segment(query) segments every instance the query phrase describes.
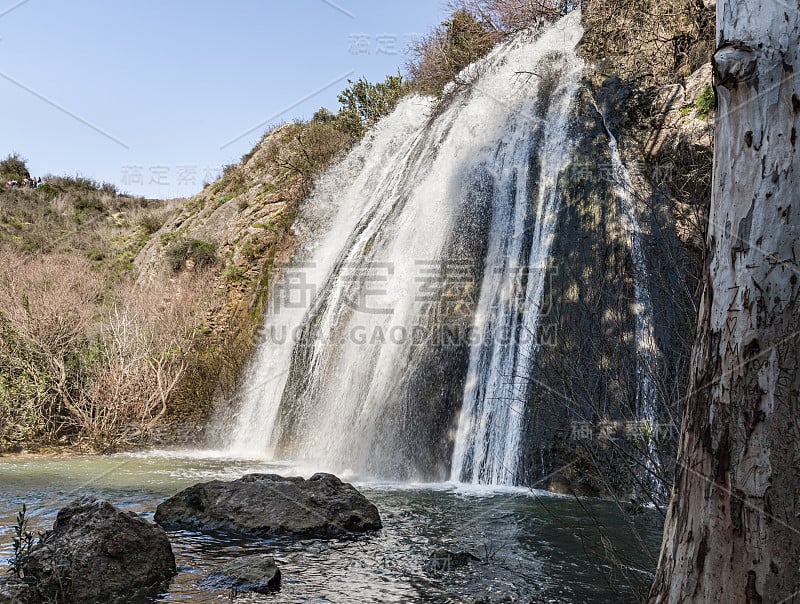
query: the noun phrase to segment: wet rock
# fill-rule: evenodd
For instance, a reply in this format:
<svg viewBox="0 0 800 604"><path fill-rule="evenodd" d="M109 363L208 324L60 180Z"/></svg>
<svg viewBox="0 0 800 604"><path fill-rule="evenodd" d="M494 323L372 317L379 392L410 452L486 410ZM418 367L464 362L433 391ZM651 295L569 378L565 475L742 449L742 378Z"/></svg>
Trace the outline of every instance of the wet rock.
<svg viewBox="0 0 800 604"><path fill-rule="evenodd" d="M273 558L269 556L251 556L227 563L211 574L204 584L219 589L232 590L236 592L253 592L263 594L267 594L280 589L281 573Z"/></svg>
<svg viewBox="0 0 800 604"><path fill-rule="evenodd" d="M0 576L0 604L26 604L36 602L36 591L32 584L28 581L10 577L4 577Z"/></svg>
<svg viewBox="0 0 800 604"><path fill-rule="evenodd" d="M428 568L432 570L442 571L446 571L467 566L473 562L481 562L480 558L468 552L460 551L455 552L444 549L436 549L430 555L427 564Z"/></svg>
<svg viewBox="0 0 800 604"><path fill-rule="evenodd" d="M510 603L514 601L512 597L508 596L493 597L489 596L481 596L472 600L472 604L503 604ZM531 604L542 602L545 602L546 600L535 597L535 599L530 600Z"/></svg>
<svg viewBox="0 0 800 604"><path fill-rule="evenodd" d="M26 575L36 579L39 595L46 601L53 600L89 604L113 602L120 598L156 590L176 574L175 559L166 533L158 526L139 517L133 513L120 510L107 501L91 497L83 497L59 511L54 527L31 552Z"/></svg>
<svg viewBox="0 0 800 604"><path fill-rule="evenodd" d="M329 538L379 529L383 526L377 508L352 486L332 475L319 473L307 480L297 477L288 478L269 474L251 474L233 482L215 481L195 485L179 493L158 506L155 517L156 521L167 528L206 531L225 531L260 537L287 536L297 538Z"/></svg>

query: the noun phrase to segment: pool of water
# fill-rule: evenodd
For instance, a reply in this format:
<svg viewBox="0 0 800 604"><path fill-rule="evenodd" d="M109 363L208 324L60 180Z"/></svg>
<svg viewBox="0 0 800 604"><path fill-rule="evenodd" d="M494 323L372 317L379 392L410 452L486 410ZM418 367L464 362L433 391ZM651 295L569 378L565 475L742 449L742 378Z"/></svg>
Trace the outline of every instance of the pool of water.
<svg viewBox="0 0 800 604"><path fill-rule="evenodd" d="M289 541L252 539L181 531L169 532L179 570L167 592L150 601L159 602L493 602L615 602L635 602L651 580L660 541L662 521L658 512L650 511L631 517L609 501L581 500L523 489L488 490L450 484L422 485L376 483L348 477L380 509L384 530L355 539ZM0 458L0 561L11 554L11 536L16 514L26 503L35 529L50 528L58 509L81 494L95 494L149 519L160 502L189 485L214 479L233 480L253 471L308 476L311 472L285 464L229 459L210 453L155 452L97 457L28 458ZM235 594L210 588L204 579L220 564L243 555L264 553L275 556L283 576L281 590L273 595ZM437 548L470 551L482 560L464 569L443 569L429 563L429 554Z"/></svg>

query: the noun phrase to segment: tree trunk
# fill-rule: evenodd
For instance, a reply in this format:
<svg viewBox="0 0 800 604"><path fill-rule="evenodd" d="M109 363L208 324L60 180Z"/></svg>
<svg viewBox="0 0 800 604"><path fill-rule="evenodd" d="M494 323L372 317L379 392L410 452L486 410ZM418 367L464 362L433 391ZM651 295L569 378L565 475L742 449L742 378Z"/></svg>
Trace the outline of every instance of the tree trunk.
<svg viewBox="0 0 800 604"><path fill-rule="evenodd" d="M709 254L692 367L689 397L684 418L673 497L667 518L659 567L651 593L651 603L719 602L723 603L800 602L800 327L800 286L800 184L796 146L800 108L799 17L797 0L720 0L718 5L715 74L718 101L713 195L707 243Z"/></svg>

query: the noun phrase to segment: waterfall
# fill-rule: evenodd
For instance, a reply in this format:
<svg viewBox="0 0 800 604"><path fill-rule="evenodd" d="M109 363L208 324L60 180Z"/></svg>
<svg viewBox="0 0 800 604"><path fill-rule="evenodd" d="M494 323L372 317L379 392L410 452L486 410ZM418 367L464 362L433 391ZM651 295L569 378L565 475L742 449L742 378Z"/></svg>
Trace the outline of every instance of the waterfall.
<svg viewBox="0 0 800 604"><path fill-rule="evenodd" d="M569 159L568 115L577 82L568 80L559 99L550 106L541 137L543 145L534 150L524 134L517 141L515 152L501 158L499 169L515 176L497 196L505 211L497 213L491 227L491 245L487 258L486 273L474 325L476 343L472 346L463 401L453 455L451 480L480 484L514 484L517 472L523 418L530 372L536 356L538 330L544 291L546 269L561 203L557 182ZM530 153L538 153L537 163L541 167L537 182L526 172L516 174L504 164L525 168L531 163Z"/></svg>
<svg viewBox="0 0 800 604"><path fill-rule="evenodd" d="M636 417L649 423L652 434L658 434L659 402L655 378L658 353L655 338L652 301L650 291L650 279L643 247L642 232L637 216L635 200L635 189L630 172L623 161L619 150L618 141L609 127L605 116L595 104L606 132L615 179L615 193L620 202L622 225L628 235L633 272L633 308L636 354ZM647 484L649 493L664 502L668 501L669 493L664 483L659 478L659 455L656 443L651 437L646 441L647 453L643 462L645 470L641 476L642 484Z"/></svg>
<svg viewBox="0 0 800 604"><path fill-rule="evenodd" d="M609 138L609 147L616 184L615 191L620 201L623 226L629 237L630 250L633 267L634 301L633 315L635 323L637 391L636 395L637 409L637 417L654 423L658 421L656 384L654 379L657 353L654 334L653 311L649 285L649 276L643 248L642 233L634 201L635 190L630 173L622 160L616 138L608 126L602 112L595 106Z"/></svg>
<svg viewBox="0 0 800 604"><path fill-rule="evenodd" d="M257 349L255 358L247 370L241 395L243 401L233 425L226 436L228 450L234 455L257 458L271 458L275 456L276 440L273 436L283 394L287 384L292 356L301 328L314 302L318 285L323 283L336 265L345 243L349 241L363 216L373 210L374 198L360 193L376 182L384 183L391 179L397 156L406 157L423 131L428 119L432 100L415 97L400 104L396 111L372 129L367 139L360 144L341 162L328 171L316 186L313 196L308 202L308 210L296 227L305 243L294 263L285 269L271 292L271 298L261 332L263 341Z"/></svg>
<svg viewBox="0 0 800 604"><path fill-rule="evenodd" d="M574 50L583 35L578 10L542 32L522 32L467 69L445 91L443 101L417 96L405 99L345 159L320 179L298 223L302 238L308 242L276 286L262 331L263 341L245 379L242 407L228 433L228 449L236 455L288 459L323 469L397 479L443 479L492 484L513 484L517 478L528 377L536 356L547 263L561 205L558 181L568 167L571 147L568 123L584 66Z"/></svg>

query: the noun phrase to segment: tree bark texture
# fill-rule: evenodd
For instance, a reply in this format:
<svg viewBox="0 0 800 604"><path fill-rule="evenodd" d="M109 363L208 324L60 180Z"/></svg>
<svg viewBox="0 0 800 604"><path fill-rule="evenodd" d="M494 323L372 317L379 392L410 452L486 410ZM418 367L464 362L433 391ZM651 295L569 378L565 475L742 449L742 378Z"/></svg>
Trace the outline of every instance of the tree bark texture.
<svg viewBox="0 0 800 604"><path fill-rule="evenodd" d="M800 270L800 186L796 148L800 119L800 77L798 59L799 14L797 0L719 0L717 11L717 49L714 59L717 100L714 176L705 283L674 486L651 602L664 603L779 603L800 602L800 311L798 305Z"/></svg>

